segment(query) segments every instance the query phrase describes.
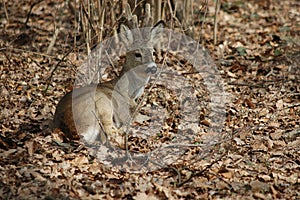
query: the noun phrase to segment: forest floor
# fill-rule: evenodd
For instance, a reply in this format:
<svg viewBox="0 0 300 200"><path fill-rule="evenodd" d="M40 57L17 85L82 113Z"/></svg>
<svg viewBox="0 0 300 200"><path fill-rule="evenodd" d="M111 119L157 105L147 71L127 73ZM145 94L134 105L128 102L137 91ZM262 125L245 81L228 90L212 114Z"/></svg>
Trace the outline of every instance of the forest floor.
<svg viewBox="0 0 300 200"><path fill-rule="evenodd" d="M65 142L58 131L50 131L47 127L53 117L57 103L65 93L71 89L74 82L76 69L82 62L83 58L79 56L85 47L84 41L79 45L74 43L73 17L65 1L51 1L45 0L33 6L31 15L28 15L32 1L1 1L0 6L0 182L0 199L227 199L300 199L300 2L296 0L283 1L277 0L223 1L219 15L218 39L216 45L213 44L213 27L214 5L210 2L207 20L202 29L202 38L201 43L209 52L221 74L227 96L225 121L221 132L228 137L212 146L186 149L184 157L167 167L145 173L130 173L110 167L96 160L80 142ZM150 144L149 140L137 140L131 141L136 150L144 151L143 143ZM210 125L204 109L200 125L205 127ZM161 98L151 102L160 102L165 99L159 96L159 87L154 87L155 95L150 98ZM163 133L156 139L169 141L168 135L172 135L170 129L168 134ZM195 20L195 30L199 32L201 24ZM50 46L55 34L54 30L58 30L54 45ZM82 41L81 36L77 36L78 41Z"/></svg>

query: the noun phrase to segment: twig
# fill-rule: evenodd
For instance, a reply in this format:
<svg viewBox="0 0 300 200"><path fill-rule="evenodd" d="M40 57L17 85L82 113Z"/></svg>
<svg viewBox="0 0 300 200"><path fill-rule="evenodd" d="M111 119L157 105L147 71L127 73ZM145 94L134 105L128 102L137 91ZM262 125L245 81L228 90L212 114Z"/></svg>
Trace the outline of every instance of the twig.
<svg viewBox="0 0 300 200"><path fill-rule="evenodd" d="M54 74L54 73L57 69L59 67L60 63L64 61L67 56L72 52L73 52L73 49L72 49L64 55L55 66L53 70L51 72L50 76L47 81L47 83L48 81L47 86L44 91L44 93L45 95L50 85L50 83Z"/></svg>
<svg viewBox="0 0 300 200"><path fill-rule="evenodd" d="M161 9L162 1L160 0L155 0L154 5L155 6L154 13L155 11L154 18L154 22L159 22L157 21L161 20L161 13L162 7Z"/></svg>
<svg viewBox="0 0 300 200"><path fill-rule="evenodd" d="M216 0L215 5L216 3L215 8L214 23L213 39L214 45L216 45L217 41L217 37L218 21L218 13L220 8L221 0Z"/></svg>
<svg viewBox="0 0 300 200"><path fill-rule="evenodd" d="M3 0L3 5L6 19L9 24L9 18L6 6L6 2L4 1Z"/></svg>
<svg viewBox="0 0 300 200"><path fill-rule="evenodd" d="M56 41L58 35L60 31L59 28L55 28L55 30L50 43L47 49L46 54L50 54L50 53L52 50Z"/></svg>
<svg viewBox="0 0 300 200"><path fill-rule="evenodd" d="M24 23L24 24L26 27L29 20L33 7L37 5L43 1L45 0L40 0L32 4L29 11L27 15L27 17Z"/></svg>
<svg viewBox="0 0 300 200"><path fill-rule="evenodd" d="M178 187L179 187L190 181L191 179L198 176L203 175L203 174L206 170L210 168L216 163L221 160L221 158L225 155L226 155L225 153L217 159L215 160L203 169L202 170L195 173L191 173L193 174L187 179L183 181L179 184L178 183Z"/></svg>
<svg viewBox="0 0 300 200"><path fill-rule="evenodd" d="M272 84L273 84L277 82L284 81L288 80L285 78L279 78L275 80L267 80L256 83L258 84L243 83L239 83L229 82L228 85L242 86L246 86L252 88L265 88Z"/></svg>
<svg viewBox="0 0 300 200"><path fill-rule="evenodd" d="M163 165L154 161L153 162L150 158L149 160L150 162L163 168L168 168L173 170L177 173L178 179L178 185L182 184L182 180L180 171L176 168L175 167Z"/></svg>
<svg viewBox="0 0 300 200"><path fill-rule="evenodd" d="M202 31L204 26L205 20L208 10L208 0L205 0L205 4L204 2L205 6L205 10L202 23L201 24L201 29L199 34L199 38L197 43L199 44L201 40L202 42ZM197 46L197 51L198 49L198 44Z"/></svg>

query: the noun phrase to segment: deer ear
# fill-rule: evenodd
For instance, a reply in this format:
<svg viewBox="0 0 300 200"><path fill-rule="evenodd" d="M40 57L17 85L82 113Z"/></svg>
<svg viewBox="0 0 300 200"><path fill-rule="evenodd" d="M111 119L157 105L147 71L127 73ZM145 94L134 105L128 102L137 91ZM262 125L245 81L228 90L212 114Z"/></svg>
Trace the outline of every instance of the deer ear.
<svg viewBox="0 0 300 200"><path fill-rule="evenodd" d="M163 33L163 29L165 25L164 21L163 20L159 20L161 21L157 22L151 30L151 41L153 41L155 43L159 40L162 33Z"/></svg>
<svg viewBox="0 0 300 200"><path fill-rule="evenodd" d="M160 28L164 28L165 26L165 22L162 20L159 21L154 25L152 29L154 29L156 27Z"/></svg>
<svg viewBox="0 0 300 200"><path fill-rule="evenodd" d="M120 27L120 37L121 39L127 46L133 43L133 37L132 33L129 28L125 25L121 24Z"/></svg>

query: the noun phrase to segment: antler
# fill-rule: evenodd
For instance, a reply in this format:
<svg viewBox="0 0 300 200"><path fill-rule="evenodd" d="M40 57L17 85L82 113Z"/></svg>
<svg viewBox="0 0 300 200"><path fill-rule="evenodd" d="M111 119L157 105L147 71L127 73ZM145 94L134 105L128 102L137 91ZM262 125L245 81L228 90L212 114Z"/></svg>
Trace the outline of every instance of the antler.
<svg viewBox="0 0 300 200"><path fill-rule="evenodd" d="M132 29L138 28L139 20L136 14L133 15L130 5L127 3L126 2L125 9L125 15L128 21L128 23L127 23L129 28ZM151 5L148 3L145 4L143 20L141 25L143 26L141 27L152 27L153 25L153 17L151 15Z"/></svg>
<svg viewBox="0 0 300 200"><path fill-rule="evenodd" d="M131 30L132 29L138 28L138 17L135 15L133 15L129 4L127 2L125 9L125 15L128 21L128 26Z"/></svg>
<svg viewBox="0 0 300 200"><path fill-rule="evenodd" d="M144 17L142 26L145 27L149 27L153 25L153 17L151 15L151 7L149 3L146 3L145 8L145 17Z"/></svg>

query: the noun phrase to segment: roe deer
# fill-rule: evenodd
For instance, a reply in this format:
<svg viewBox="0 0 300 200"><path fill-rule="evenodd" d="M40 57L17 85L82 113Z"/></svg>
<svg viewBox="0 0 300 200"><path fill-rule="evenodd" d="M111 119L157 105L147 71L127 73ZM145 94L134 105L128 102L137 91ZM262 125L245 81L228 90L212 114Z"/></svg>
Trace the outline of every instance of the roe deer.
<svg viewBox="0 0 300 200"><path fill-rule="evenodd" d="M78 139L78 136L82 136L87 143L92 143L99 140L103 143L108 143L108 136L112 135L112 130L114 123L117 128L126 123L130 116L130 110L136 105L135 100L143 94L145 87L149 80L151 74L156 73L157 67L153 59L153 45L158 41L158 37L162 30L164 24L161 20L148 32L146 38L142 38L142 34L135 34L125 25L120 25L120 36L126 46L132 46L137 47L130 50L126 53L126 57L124 65L119 77L111 81L92 86L88 86L76 89L70 92L63 97L57 106L52 125L52 128L60 128L66 135L69 139Z"/></svg>

